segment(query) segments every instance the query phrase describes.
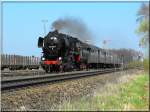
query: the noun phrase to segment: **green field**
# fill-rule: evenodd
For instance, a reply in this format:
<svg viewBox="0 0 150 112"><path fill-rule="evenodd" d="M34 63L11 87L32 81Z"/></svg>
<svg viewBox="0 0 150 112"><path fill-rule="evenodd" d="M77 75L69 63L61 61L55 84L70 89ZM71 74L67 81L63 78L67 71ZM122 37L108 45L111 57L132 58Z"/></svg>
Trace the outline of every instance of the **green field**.
<svg viewBox="0 0 150 112"><path fill-rule="evenodd" d="M59 107L59 110L81 110L85 111L90 110L148 110L149 106L149 75L146 73L142 73L144 74L130 76L133 77L127 80L130 80L124 83L110 84L109 84L105 87L104 87L103 91L95 92L97 93L93 95L95 96L87 97L83 97L80 99L75 100L68 102L66 102Z"/></svg>

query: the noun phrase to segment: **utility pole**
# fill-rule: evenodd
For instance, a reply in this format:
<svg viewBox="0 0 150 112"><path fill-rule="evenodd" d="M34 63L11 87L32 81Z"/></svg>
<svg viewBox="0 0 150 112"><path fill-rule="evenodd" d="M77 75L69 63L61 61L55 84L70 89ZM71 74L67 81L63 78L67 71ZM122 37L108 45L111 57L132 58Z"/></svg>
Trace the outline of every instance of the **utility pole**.
<svg viewBox="0 0 150 112"><path fill-rule="evenodd" d="M1 25L1 29L0 27L1 31L1 37L0 42L1 40L1 46L0 53L3 54L3 41L4 43L3 34L3 17L1 17L1 23L0 21ZM3 12L4 7L3 9L3 4L0 5L2 5L1 8L1 15L3 15L3 14L4 10ZM0 57L1 57L1 56L0 55Z"/></svg>
<svg viewBox="0 0 150 112"><path fill-rule="evenodd" d="M103 40L102 45L103 43L103 49L105 49L104 55L105 57L104 61L105 60L106 63L106 52L107 54L106 47L105 46L107 42L112 41L110 40Z"/></svg>
<svg viewBox="0 0 150 112"><path fill-rule="evenodd" d="M103 42L103 49L106 49L106 44L110 41L112 40L103 40L102 44Z"/></svg>
<svg viewBox="0 0 150 112"><path fill-rule="evenodd" d="M46 23L49 21L45 19L42 20L44 31L44 35L46 35Z"/></svg>
<svg viewBox="0 0 150 112"><path fill-rule="evenodd" d="M1 54L3 54L3 35L1 31ZM1 28L1 30L2 30L2 29Z"/></svg>

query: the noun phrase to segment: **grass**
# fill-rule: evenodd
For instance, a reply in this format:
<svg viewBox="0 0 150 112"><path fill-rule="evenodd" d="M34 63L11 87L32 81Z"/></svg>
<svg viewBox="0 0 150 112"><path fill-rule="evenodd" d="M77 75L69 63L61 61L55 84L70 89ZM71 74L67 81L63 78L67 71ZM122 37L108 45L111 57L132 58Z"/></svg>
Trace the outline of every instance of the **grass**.
<svg viewBox="0 0 150 112"><path fill-rule="evenodd" d="M149 58L145 58L143 62L144 70L148 72L149 72Z"/></svg>
<svg viewBox="0 0 150 112"><path fill-rule="evenodd" d="M143 62L141 61L133 61L127 64L129 65L126 65L130 68L131 67L143 67L144 69L144 71L149 72L149 56L148 58L144 58Z"/></svg>
<svg viewBox="0 0 150 112"><path fill-rule="evenodd" d="M83 97L80 99L75 100L77 101L66 102L59 107L59 110L78 110L82 111L93 110L148 110L149 106L149 85L148 74L144 73L143 74L131 76L134 78L131 78L128 82L116 84L109 84L101 91L94 93L96 94L90 97Z"/></svg>

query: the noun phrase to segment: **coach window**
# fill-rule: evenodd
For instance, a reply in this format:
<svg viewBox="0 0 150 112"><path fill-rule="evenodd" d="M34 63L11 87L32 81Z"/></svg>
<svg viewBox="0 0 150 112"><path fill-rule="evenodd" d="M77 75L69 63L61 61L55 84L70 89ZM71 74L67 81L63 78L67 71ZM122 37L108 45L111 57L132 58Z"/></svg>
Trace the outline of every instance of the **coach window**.
<svg viewBox="0 0 150 112"><path fill-rule="evenodd" d="M82 55L84 58L84 47L82 50Z"/></svg>

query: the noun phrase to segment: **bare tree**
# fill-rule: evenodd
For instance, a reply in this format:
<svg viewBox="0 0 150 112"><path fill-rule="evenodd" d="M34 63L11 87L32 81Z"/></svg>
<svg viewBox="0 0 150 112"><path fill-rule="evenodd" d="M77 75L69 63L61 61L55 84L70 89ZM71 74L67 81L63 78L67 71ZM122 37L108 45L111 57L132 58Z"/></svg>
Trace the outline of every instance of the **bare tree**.
<svg viewBox="0 0 150 112"><path fill-rule="evenodd" d="M143 47L147 47L149 44L149 3L143 3L140 8L137 14L137 21L139 24L138 29L137 27L136 32L141 38L139 45L139 46Z"/></svg>

